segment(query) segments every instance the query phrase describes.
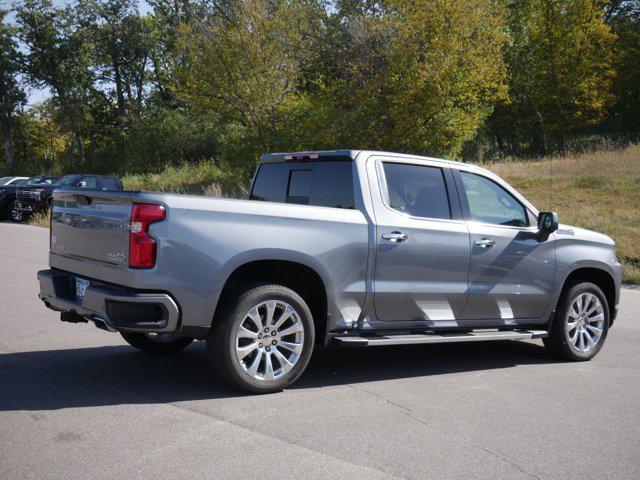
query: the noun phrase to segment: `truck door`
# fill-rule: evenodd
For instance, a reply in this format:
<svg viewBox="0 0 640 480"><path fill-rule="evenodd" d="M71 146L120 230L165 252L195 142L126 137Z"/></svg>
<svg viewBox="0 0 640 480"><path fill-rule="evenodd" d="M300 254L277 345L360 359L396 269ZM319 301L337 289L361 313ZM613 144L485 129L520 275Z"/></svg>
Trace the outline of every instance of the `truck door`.
<svg viewBox="0 0 640 480"><path fill-rule="evenodd" d="M376 220L376 254L374 274L374 301L377 320L381 322L419 322L420 326L446 327L454 326L467 301L467 280L470 250L468 230L461 217L461 209L450 170L444 163L391 157L369 158L367 166Z"/></svg>
<svg viewBox="0 0 640 480"><path fill-rule="evenodd" d="M469 275L469 299L461 317L462 321L485 321L491 324L541 323L550 301L554 283L555 251L552 239L539 241L535 216L513 195L503 186L489 177L478 173L461 170L454 173L461 196L463 214L469 221L471 255Z"/></svg>

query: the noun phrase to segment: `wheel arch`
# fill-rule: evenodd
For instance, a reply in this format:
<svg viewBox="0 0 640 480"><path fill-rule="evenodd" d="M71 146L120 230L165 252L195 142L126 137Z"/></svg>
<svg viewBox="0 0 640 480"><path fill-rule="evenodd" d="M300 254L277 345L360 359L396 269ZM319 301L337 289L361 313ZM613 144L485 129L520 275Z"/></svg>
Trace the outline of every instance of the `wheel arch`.
<svg viewBox="0 0 640 480"><path fill-rule="evenodd" d="M581 282L589 282L594 284L602 290L606 298L609 312L609 324L611 325L615 318L615 310L617 298L616 295L616 286L614 278L608 271L603 268L596 266L579 266L571 271L566 277L562 286L562 291L559 300L571 286Z"/></svg>
<svg viewBox="0 0 640 480"><path fill-rule="evenodd" d="M318 269L298 260L278 258L251 259L234 267L226 278L217 302L214 315L214 320L225 301L225 297L231 293L234 289L246 282L268 282L285 286L296 292L305 300L311 311L314 320L316 343L320 345L324 343L327 332L328 308L329 298L326 278L317 271Z"/></svg>

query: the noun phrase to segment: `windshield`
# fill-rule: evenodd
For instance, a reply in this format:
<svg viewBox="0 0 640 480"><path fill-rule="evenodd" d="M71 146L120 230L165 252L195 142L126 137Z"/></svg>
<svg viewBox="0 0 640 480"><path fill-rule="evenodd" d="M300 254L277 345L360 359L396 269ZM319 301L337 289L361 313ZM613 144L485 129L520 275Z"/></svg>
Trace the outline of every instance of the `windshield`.
<svg viewBox="0 0 640 480"><path fill-rule="evenodd" d="M73 184L82 177L80 176L82 175L68 175L55 182L55 185L60 186L68 186Z"/></svg>
<svg viewBox="0 0 640 480"><path fill-rule="evenodd" d="M1 177L0 180L0 185L5 185L10 181L12 177Z"/></svg>
<svg viewBox="0 0 640 480"><path fill-rule="evenodd" d="M25 181L23 185L31 185L39 183L43 177L31 177Z"/></svg>

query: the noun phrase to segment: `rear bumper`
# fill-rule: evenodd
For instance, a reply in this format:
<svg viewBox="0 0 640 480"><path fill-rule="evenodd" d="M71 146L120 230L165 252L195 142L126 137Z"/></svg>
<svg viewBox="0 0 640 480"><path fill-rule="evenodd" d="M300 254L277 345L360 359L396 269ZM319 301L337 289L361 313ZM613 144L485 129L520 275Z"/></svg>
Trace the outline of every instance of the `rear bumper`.
<svg viewBox="0 0 640 480"><path fill-rule="evenodd" d="M76 299L75 284L75 276L59 270L41 270L37 275L40 286L39 297L47 307L53 310L77 315L81 319L93 321L97 326L112 331L159 333L175 333L179 331L180 311L178 306L171 296L165 293L155 293L143 292L94 281L87 287L83 300Z"/></svg>

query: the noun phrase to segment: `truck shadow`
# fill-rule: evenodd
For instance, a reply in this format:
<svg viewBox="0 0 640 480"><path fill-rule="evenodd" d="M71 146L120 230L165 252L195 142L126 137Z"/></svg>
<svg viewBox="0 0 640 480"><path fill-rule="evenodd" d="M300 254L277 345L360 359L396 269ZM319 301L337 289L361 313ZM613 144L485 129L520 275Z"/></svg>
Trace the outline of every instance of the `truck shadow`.
<svg viewBox="0 0 640 480"><path fill-rule="evenodd" d="M154 356L141 353L128 346L118 346L9 353L0 354L0 411L28 410L52 410L66 408L128 404L154 404L245 396L224 386L212 374L205 354L203 342L198 342L179 354L172 356ZM394 347L379 347L372 349L325 348L315 354L307 370L289 391L378 381L517 367L519 365L555 363L541 345L521 342L484 342L480 344L453 344Z"/></svg>

